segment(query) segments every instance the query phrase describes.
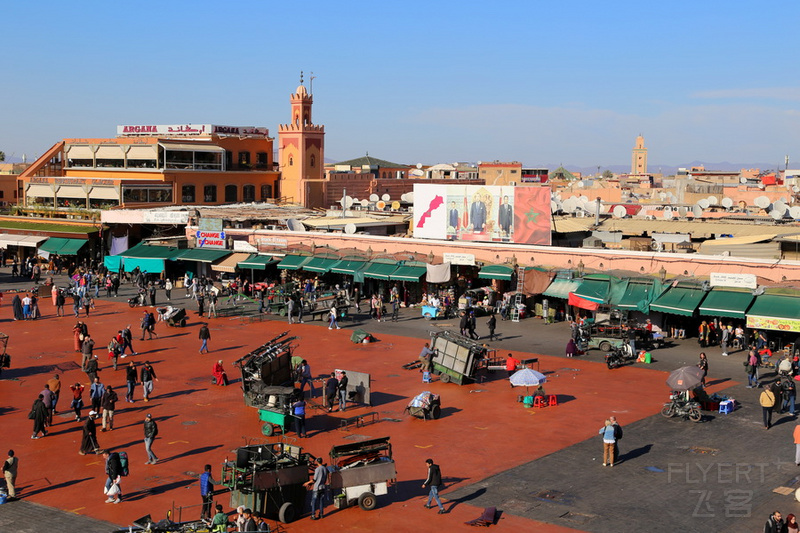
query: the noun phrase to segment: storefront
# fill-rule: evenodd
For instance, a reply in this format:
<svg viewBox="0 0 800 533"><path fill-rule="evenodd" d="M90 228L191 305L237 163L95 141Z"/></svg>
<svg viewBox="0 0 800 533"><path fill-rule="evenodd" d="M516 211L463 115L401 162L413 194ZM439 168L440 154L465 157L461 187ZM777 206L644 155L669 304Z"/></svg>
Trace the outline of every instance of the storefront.
<svg viewBox="0 0 800 533"><path fill-rule="evenodd" d="M250 277L252 282L263 281L266 279L267 266L275 265L281 260L271 255L250 254L243 260L237 263L237 268L240 270L250 270Z"/></svg>
<svg viewBox="0 0 800 533"><path fill-rule="evenodd" d="M698 309L700 315L722 318L745 320L747 311L750 307L755 297L750 289L717 288L713 288L704 298Z"/></svg>
<svg viewBox="0 0 800 533"><path fill-rule="evenodd" d="M770 330L784 333L793 342L800 332L800 296L784 293L767 293L756 297L754 301L746 313L746 324L748 328L760 330Z"/></svg>
<svg viewBox="0 0 800 533"><path fill-rule="evenodd" d="M185 270L190 273L195 277L212 275L211 264L216 262L230 255L231 251L224 249L191 248L191 249L183 250L181 254L175 259L185 264ZM244 253L241 258L244 259Z"/></svg>
<svg viewBox="0 0 800 533"><path fill-rule="evenodd" d="M662 294L663 288L662 282L649 278L631 278L618 281L612 285L609 304L612 310L616 309L620 311L623 316L627 315L628 321L637 322L642 322L650 315L652 302Z"/></svg>
<svg viewBox="0 0 800 533"><path fill-rule="evenodd" d="M571 306L587 311L596 311L609 303L609 298L611 282L611 277L607 275L597 274L585 275L580 285L573 292L569 293L568 302Z"/></svg>

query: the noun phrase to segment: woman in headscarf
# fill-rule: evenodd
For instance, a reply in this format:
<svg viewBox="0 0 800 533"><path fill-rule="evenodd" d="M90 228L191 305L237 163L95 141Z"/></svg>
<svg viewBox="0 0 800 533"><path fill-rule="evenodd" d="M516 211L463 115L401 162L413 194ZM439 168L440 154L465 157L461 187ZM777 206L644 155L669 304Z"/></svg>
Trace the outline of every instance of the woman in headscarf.
<svg viewBox="0 0 800 533"><path fill-rule="evenodd" d="M19 295L20 294L16 294L12 301L12 305L14 316L14 320L23 320L23 311L21 299Z"/></svg>
<svg viewBox="0 0 800 533"><path fill-rule="evenodd" d="M80 352L81 350L83 339L85 335L82 322L78 321L73 328L74 343L74 347L76 352Z"/></svg>

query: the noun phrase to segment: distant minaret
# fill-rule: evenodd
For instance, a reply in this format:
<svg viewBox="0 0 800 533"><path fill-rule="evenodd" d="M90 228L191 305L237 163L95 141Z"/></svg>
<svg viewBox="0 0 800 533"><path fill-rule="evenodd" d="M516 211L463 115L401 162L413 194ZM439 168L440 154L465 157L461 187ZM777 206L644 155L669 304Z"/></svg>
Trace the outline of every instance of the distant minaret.
<svg viewBox="0 0 800 533"><path fill-rule="evenodd" d="M636 139L636 144L632 151L632 158L631 175L647 175L647 148L644 147L644 139L642 135L639 135Z"/></svg>

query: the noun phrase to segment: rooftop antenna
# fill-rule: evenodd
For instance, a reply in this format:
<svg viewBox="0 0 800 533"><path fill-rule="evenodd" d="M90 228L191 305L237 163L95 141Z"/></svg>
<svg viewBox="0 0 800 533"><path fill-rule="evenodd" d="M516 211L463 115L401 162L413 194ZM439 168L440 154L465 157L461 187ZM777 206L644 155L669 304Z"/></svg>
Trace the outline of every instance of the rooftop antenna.
<svg viewBox="0 0 800 533"><path fill-rule="evenodd" d="M309 90L309 94L312 94L313 96L313 81L316 77L313 75L313 71L311 71L309 80L310 78L309 84L310 82Z"/></svg>

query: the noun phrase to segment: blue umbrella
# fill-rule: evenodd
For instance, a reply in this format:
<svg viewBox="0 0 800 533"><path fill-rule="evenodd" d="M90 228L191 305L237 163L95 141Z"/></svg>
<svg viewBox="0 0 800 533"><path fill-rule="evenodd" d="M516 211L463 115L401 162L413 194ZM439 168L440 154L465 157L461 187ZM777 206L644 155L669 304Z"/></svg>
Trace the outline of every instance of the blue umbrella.
<svg viewBox="0 0 800 533"><path fill-rule="evenodd" d="M524 386L528 387L533 386L538 386L546 382L546 376L542 373L526 368L514 373L510 378L510 382L512 386Z"/></svg>

